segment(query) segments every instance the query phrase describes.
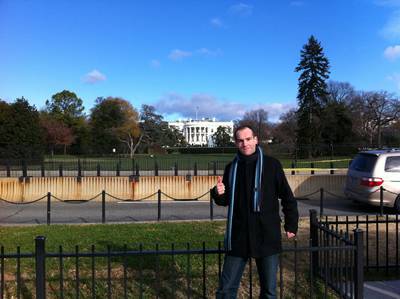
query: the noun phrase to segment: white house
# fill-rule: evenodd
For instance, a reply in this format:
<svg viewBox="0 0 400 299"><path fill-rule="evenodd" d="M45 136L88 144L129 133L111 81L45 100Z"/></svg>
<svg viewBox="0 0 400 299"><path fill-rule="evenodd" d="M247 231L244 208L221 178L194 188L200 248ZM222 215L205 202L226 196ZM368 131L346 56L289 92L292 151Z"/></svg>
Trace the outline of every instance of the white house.
<svg viewBox="0 0 400 299"><path fill-rule="evenodd" d="M227 127L231 135L233 132L233 121L216 121L215 118L211 119L207 118L203 119L199 120L191 120L193 119L185 120L180 120L173 122L169 122L168 125L177 129L181 131L186 141L190 145L204 145L213 146L214 144L212 138L212 136L216 131L219 126Z"/></svg>

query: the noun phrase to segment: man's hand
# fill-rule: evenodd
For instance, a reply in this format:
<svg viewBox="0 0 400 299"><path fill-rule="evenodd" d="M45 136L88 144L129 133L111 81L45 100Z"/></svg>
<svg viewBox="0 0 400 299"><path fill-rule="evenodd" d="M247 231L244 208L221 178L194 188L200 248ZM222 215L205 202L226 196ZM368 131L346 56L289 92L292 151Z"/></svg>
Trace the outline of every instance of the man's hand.
<svg viewBox="0 0 400 299"><path fill-rule="evenodd" d="M286 234L287 238L290 239L295 237L296 235L297 234L287 231Z"/></svg>
<svg viewBox="0 0 400 299"><path fill-rule="evenodd" d="M225 186L222 181L222 177L220 176L218 176L217 183L215 187L216 187L216 191L218 195L223 195L225 192Z"/></svg>

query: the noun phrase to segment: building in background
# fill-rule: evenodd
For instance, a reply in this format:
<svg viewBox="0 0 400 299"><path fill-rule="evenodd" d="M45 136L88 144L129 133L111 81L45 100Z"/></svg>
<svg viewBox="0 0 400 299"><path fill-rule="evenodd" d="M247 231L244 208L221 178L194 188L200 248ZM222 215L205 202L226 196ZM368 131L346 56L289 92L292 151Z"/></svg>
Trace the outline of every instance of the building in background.
<svg viewBox="0 0 400 299"><path fill-rule="evenodd" d="M216 119L203 118L200 120L191 120L193 119L185 120L179 120L175 122L169 122L168 125L177 129L181 131L186 141L189 145L206 146L206 145L211 147L215 145L214 144L212 136L216 132L218 127L222 126L227 128L229 133L233 135L233 121L216 121Z"/></svg>

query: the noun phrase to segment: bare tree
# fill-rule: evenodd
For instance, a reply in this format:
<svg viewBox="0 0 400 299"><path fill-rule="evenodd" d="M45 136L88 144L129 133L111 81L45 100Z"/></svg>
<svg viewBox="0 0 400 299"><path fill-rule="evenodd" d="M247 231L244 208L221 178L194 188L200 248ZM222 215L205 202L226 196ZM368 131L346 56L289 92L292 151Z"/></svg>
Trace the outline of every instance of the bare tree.
<svg viewBox="0 0 400 299"><path fill-rule="evenodd" d="M353 128L358 134L367 138L370 145L374 145L374 140L376 137L378 147L382 147L382 130L395 122L400 117L400 102L394 95L385 91L381 91L379 92L359 92L357 96L351 101L351 108L353 116Z"/></svg>
<svg viewBox="0 0 400 299"><path fill-rule="evenodd" d="M327 85L327 90L328 94L327 98L329 103L333 101L338 103L349 104L356 94L355 90L351 84L347 82L329 81Z"/></svg>

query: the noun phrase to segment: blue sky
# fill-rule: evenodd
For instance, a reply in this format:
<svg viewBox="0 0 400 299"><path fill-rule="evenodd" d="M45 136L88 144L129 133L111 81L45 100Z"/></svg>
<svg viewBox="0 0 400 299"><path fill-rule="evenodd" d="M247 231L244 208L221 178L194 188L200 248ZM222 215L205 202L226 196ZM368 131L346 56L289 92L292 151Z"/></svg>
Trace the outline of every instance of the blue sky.
<svg viewBox="0 0 400 299"><path fill-rule="evenodd" d="M330 62L332 80L350 82L357 90L385 90L398 94L400 87L400 0L318 0L290 1L244 0L240 1L210 0L133 0L129 1L81 0L0 0L0 98L10 102L23 95L40 110L52 95L65 89L75 92L84 102L85 110L88 114L98 96L118 96L129 100L137 110L143 104L153 105L169 120L191 117L213 117L223 120L239 119L245 111L262 108L269 112L270 120L276 121L281 113L296 106L297 84L298 73L293 72L298 63L301 49L311 34L320 41Z"/></svg>

